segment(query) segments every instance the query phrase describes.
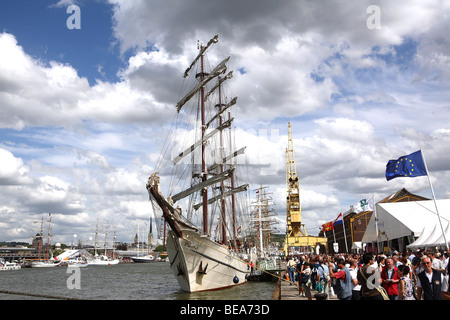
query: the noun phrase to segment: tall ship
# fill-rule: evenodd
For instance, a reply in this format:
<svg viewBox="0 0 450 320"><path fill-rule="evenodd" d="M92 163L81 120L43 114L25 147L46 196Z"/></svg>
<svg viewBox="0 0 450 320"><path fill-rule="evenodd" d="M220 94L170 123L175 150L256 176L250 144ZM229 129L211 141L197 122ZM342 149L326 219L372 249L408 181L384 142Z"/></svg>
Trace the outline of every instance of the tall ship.
<svg viewBox="0 0 450 320"><path fill-rule="evenodd" d="M98 218L97 221L95 235L94 256L87 261L88 266L106 266L119 264L120 260L116 258L115 249L115 235L114 238L112 248L112 253L108 256L107 252L108 246L108 226L106 226L105 232L104 249L104 253L100 255L98 253Z"/></svg>
<svg viewBox="0 0 450 320"><path fill-rule="evenodd" d="M211 58L209 53L218 41L218 34L206 44L198 43L199 53L184 74L187 90L177 104L174 125L178 130L169 133L161 158L161 163L156 164L154 173L148 179L147 188L154 212L162 215L169 228L165 241L171 269L183 291L192 292L223 289L246 283L250 270L244 237L245 219L248 215L247 184L241 181L240 166L237 162L238 156L244 154L245 146L237 150L232 125L234 119L231 114L238 97L228 98L229 81L232 77L232 71L227 72L227 64L230 58L220 59ZM162 163L167 160L170 169L162 168ZM165 196L160 185L168 189Z"/></svg>
<svg viewBox="0 0 450 320"><path fill-rule="evenodd" d="M272 235L279 232L276 227L279 223L277 218L277 214L274 208L275 204L272 197L272 193L267 190L268 186L261 186L255 190L256 199L251 202L252 208L253 208L250 214L250 223L251 236L254 243L257 255L261 259L269 257L278 254L278 249L272 245Z"/></svg>
<svg viewBox="0 0 450 320"><path fill-rule="evenodd" d="M44 221L42 216L41 221L41 228L40 232L35 239L39 241L38 260L31 261L31 268L47 268L59 266L61 261L54 260L53 255L50 251L51 225L51 213L49 213L48 226L48 232L46 237L43 232L43 227ZM47 240L45 259L43 256L43 240L45 236ZM49 252L53 256L49 258Z"/></svg>

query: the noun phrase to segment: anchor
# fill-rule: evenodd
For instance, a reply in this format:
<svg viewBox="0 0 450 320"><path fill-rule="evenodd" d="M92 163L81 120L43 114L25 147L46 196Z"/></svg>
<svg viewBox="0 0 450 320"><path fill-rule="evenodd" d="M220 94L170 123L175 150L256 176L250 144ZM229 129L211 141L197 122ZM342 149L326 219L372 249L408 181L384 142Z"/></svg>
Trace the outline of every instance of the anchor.
<svg viewBox="0 0 450 320"><path fill-rule="evenodd" d="M206 274L207 266L208 268L208 262L204 268L202 268L202 262L201 260L199 268L197 272L201 274Z"/></svg>

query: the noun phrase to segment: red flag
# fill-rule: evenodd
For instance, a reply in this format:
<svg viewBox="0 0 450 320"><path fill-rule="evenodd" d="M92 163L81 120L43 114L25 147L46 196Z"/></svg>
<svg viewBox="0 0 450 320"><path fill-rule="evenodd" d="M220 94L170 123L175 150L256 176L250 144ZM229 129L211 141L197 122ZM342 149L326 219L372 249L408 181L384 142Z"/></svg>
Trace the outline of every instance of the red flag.
<svg viewBox="0 0 450 320"><path fill-rule="evenodd" d="M323 230L324 232L329 231L334 229L333 222L333 221L326 223L322 225Z"/></svg>

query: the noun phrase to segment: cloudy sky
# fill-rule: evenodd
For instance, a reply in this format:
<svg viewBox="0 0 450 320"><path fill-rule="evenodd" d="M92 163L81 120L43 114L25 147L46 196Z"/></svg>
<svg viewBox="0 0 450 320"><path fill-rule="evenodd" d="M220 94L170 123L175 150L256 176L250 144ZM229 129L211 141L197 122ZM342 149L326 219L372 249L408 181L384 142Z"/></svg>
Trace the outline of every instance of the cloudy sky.
<svg viewBox="0 0 450 320"><path fill-rule="evenodd" d="M147 221L151 211L145 186L148 177L153 171L168 129L176 113L175 107L183 81L183 72L197 53L197 39L206 42L218 32L220 49L232 56L231 65L236 74L232 83L238 99L236 132L247 147L246 161L254 168L249 178L252 191L261 184L271 188L280 220L285 222L285 155L288 121L292 124L297 171L300 176L302 219L309 234L316 235L320 225L335 218L361 199L374 195L377 201L404 187L415 193L431 198L427 177L400 178L387 182L384 176L387 161L423 149L437 198L450 198L450 44L448 36L450 3L444 0L358 1L243 0L237 1L175 0L2 0L0 8L0 241L28 241L39 225L32 222L52 212L54 241L70 243L75 233L84 242L93 235L97 219L117 233L117 240L129 242L136 231L136 220Z"/></svg>

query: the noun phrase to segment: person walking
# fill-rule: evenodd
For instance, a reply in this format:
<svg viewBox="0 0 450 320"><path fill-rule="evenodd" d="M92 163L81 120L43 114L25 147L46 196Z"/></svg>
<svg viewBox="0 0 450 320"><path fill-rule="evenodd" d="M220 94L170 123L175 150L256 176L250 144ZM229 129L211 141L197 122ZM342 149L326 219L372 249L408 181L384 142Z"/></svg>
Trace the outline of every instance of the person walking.
<svg viewBox="0 0 450 320"><path fill-rule="evenodd" d="M326 264L326 258L319 258L318 276L318 280L322 283L323 291L323 292L327 294L326 300L329 300L331 295L330 288L330 281L331 279L329 275L329 269L327 265Z"/></svg>
<svg viewBox="0 0 450 320"><path fill-rule="evenodd" d="M311 288L312 284L311 279L311 272L312 272L311 268L310 263L305 262L303 265L303 269L302 273L301 282L299 280L299 285L302 289L302 295L299 290L299 295L305 296L309 299L307 300L312 300Z"/></svg>
<svg viewBox="0 0 450 320"><path fill-rule="evenodd" d="M357 277L358 281L361 286L361 300L383 300L383 297L376 287L381 285L381 277L379 276L378 269L371 266L374 262L373 252L368 252L363 254L363 258L362 259L363 265L358 271ZM371 280L374 278L374 281Z"/></svg>
<svg viewBox="0 0 450 320"><path fill-rule="evenodd" d="M404 265L400 265L397 269L397 273L399 277L398 292L398 299L396 300L415 300L413 289L413 284L411 278L409 278L410 270L408 266Z"/></svg>
<svg viewBox="0 0 450 320"><path fill-rule="evenodd" d="M296 264L297 280L297 287L300 295L304 297L304 292L302 284L303 271L306 263L304 255L301 255L299 259L300 260L296 260Z"/></svg>
<svg viewBox="0 0 450 320"><path fill-rule="evenodd" d="M288 274L289 278L290 285L296 284L295 283L295 265L296 265L294 260L292 256L291 256L287 263Z"/></svg>
<svg viewBox="0 0 450 320"><path fill-rule="evenodd" d="M358 282L357 277L357 260L353 259L349 259L349 271L351 275L352 281L352 299L350 300L360 300L361 294L361 286Z"/></svg>
<svg viewBox="0 0 450 320"><path fill-rule="evenodd" d="M420 272L417 277L417 294L419 301L423 293L424 300L442 300L442 295L441 291L442 287L442 283L444 279L442 272L433 269L431 260L428 256L424 256L422 260L422 264L424 268L424 271Z"/></svg>
<svg viewBox="0 0 450 320"><path fill-rule="evenodd" d="M329 266L330 273L330 277L336 279L335 293L337 294L339 300L352 300L352 278L348 268L345 265L345 260L342 258L337 258L337 266L340 271L334 272L333 271L331 263Z"/></svg>
<svg viewBox="0 0 450 320"><path fill-rule="evenodd" d="M390 300L394 300L398 299L398 288L399 278L397 272L397 267L393 264L395 263L393 258L390 257L386 258L385 263L386 264L381 273L381 278L383 281L383 286L388 295Z"/></svg>

